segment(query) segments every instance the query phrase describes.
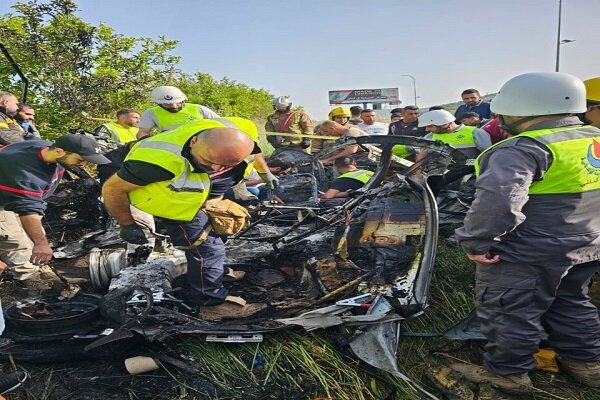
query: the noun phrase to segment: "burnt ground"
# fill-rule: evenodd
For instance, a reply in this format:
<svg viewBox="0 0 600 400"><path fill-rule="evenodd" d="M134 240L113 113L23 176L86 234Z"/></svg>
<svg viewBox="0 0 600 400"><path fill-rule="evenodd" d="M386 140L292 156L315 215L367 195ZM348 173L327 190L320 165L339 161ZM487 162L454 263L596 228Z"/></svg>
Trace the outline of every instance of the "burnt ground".
<svg viewBox="0 0 600 400"><path fill-rule="evenodd" d="M211 399L218 396L218 389L208 380L198 375L163 363L164 368L137 376L129 375L124 366L124 359L131 356L165 354L181 360L184 352L175 345L176 339L168 340L166 344L151 345L141 338L135 338L104 347L98 352L90 352L94 359L89 360L90 353L85 353L82 348L93 341L55 341L51 338L40 338L41 342L32 343L14 334L9 326L6 336L10 336L20 342L10 349L15 360L0 361L1 371L10 371L15 364L29 372L32 377L22 388L9 395L8 399L117 399ZM234 294L243 296L250 302L266 302L270 306L258 316L242 322L255 323L275 318L289 316L311 305L307 294L314 294L316 289L309 284L302 284L302 253L318 256L321 249L304 245L300 248L292 247L289 252L275 260L260 257L271 245L262 246L254 242L243 242L229 250L229 254L245 254L245 257L229 257L226 263L236 269L247 271L247 276L243 281L226 284ZM12 301L33 297L57 297L66 288L66 284L48 267L44 267L39 278L24 282L12 281L0 281L0 294L5 311ZM51 265L64 279L81 287L80 293L93 293L88 267L88 254L72 259L54 259ZM315 263L313 272L321 276L322 284L333 288L356 276L356 271L345 271L346 278L335 272L335 264L324 259ZM174 285L183 284L183 289L175 294L180 298L185 292L185 279L175 280ZM103 327L92 324L89 333L99 331ZM237 324L241 321L233 320L222 323ZM263 326L270 326L267 321Z"/></svg>
<svg viewBox="0 0 600 400"><path fill-rule="evenodd" d="M218 395L218 391L209 381L198 376L185 375L172 368L169 370L161 369L141 375L130 376L125 369L122 362L93 360L74 363L57 363L50 365L35 365L23 364L33 378L28 381L18 392L8 395L8 399L16 400L25 399L54 399L87 400L112 399L116 400L145 399L179 399L183 400L202 399L211 399Z"/></svg>
<svg viewBox="0 0 600 400"><path fill-rule="evenodd" d="M79 343L57 342L25 343L15 350L14 356L17 360L5 359L0 362L0 371L7 372L12 371L15 365L28 371L32 377L18 390L7 395L7 399L17 400L46 399L90 400L107 399L121 400L142 399L178 399L182 400L203 399L212 399L219 395L218 389L208 380L197 374L190 373L161 362L161 368L141 375L130 375L124 367L124 358L140 355L155 356L159 354L169 354L181 360L181 352L175 347L171 348L169 344L161 345L149 345L143 340L128 340L121 344L116 344L93 354L93 360L83 356L83 346L91 341ZM46 266L38 279L25 282L7 281L0 283L0 291L3 305L5 310L12 301L34 296L58 296L66 285ZM75 259L53 261L54 268L65 278L80 285L82 292L93 293L90 282L86 255ZM19 361L23 359L36 362Z"/></svg>

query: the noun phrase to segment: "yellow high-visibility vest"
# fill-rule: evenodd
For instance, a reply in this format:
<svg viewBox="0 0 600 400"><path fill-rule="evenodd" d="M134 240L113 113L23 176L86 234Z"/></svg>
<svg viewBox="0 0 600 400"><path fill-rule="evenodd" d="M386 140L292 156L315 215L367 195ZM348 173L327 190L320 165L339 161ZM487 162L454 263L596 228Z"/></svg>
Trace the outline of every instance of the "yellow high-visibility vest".
<svg viewBox="0 0 600 400"><path fill-rule="evenodd" d="M202 115L197 104L186 103L180 111L176 113L173 113L166 110L159 106L151 108L157 119L157 129L161 132L172 130L180 126L191 122L195 122L203 119Z"/></svg>
<svg viewBox="0 0 600 400"><path fill-rule="evenodd" d="M512 140L522 137L529 137L546 146L550 151L553 158L552 163L542 179L531 183L529 190L530 195L578 193L600 189L600 130L589 126L578 126L576 127L544 129L524 132L500 142L482 152L476 160L475 167L476 176L480 173L480 160L483 155L505 141Z"/></svg>
<svg viewBox="0 0 600 400"><path fill-rule="evenodd" d="M109 122L102 125L111 133L111 138L114 142L124 144L133 141L137 140L136 135L139 129L140 128L134 127L125 128L118 124L114 122Z"/></svg>
<svg viewBox="0 0 600 400"><path fill-rule="evenodd" d="M349 178L357 180L363 183L364 184L366 184L374 174L374 172L373 171L365 170L356 170L354 171L348 172L341 175L337 178Z"/></svg>

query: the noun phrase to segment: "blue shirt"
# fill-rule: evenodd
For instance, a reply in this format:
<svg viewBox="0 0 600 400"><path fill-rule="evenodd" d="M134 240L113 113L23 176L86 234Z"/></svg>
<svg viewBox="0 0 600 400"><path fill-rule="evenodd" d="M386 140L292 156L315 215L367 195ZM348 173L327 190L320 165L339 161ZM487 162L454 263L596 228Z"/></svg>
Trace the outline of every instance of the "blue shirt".
<svg viewBox="0 0 600 400"><path fill-rule="evenodd" d="M39 140L27 140L8 145L0 149L0 205L7 210L22 215L36 214L43 215L46 208L46 200L56 189L64 172L64 168L56 163L46 163L41 156L41 151L53 144L51 142Z"/></svg>
<svg viewBox="0 0 600 400"><path fill-rule="evenodd" d="M481 119L491 119L492 115L490 108L490 103L486 102L482 100L478 104L473 106L469 106L465 104L460 105L456 111L455 114L457 121L463 113L468 112L474 112L478 114Z"/></svg>

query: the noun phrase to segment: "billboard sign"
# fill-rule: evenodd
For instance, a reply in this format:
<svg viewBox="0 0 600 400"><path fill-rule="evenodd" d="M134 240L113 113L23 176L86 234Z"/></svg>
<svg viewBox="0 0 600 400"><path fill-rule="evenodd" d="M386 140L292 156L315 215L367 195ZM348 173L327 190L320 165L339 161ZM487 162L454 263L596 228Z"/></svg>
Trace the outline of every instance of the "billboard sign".
<svg viewBox="0 0 600 400"><path fill-rule="evenodd" d="M376 103L388 103L397 104L399 101L399 93L398 88L384 88L380 89L365 89L343 90L335 90L329 91L329 102L331 105L344 104Z"/></svg>

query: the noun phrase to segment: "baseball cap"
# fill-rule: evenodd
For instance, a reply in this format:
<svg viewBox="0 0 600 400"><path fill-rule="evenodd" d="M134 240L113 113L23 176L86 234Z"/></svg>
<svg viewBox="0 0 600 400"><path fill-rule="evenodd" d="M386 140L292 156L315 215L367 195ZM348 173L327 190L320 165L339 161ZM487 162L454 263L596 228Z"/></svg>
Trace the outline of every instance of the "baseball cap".
<svg viewBox="0 0 600 400"><path fill-rule="evenodd" d="M395 108L390 111L391 116L392 115L401 115L403 111L403 109L401 108Z"/></svg>
<svg viewBox="0 0 600 400"><path fill-rule="evenodd" d="M111 163L111 161L103 155L100 147L96 140L88 136L81 134L67 134L57 138L54 142L54 146L62 149L68 152L79 154L83 159L91 163L102 165Z"/></svg>

